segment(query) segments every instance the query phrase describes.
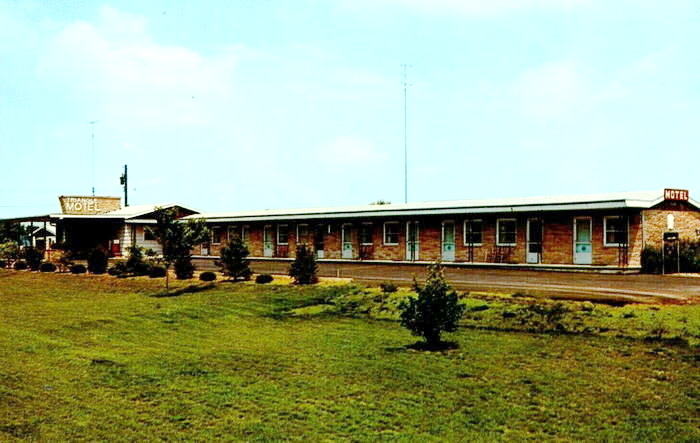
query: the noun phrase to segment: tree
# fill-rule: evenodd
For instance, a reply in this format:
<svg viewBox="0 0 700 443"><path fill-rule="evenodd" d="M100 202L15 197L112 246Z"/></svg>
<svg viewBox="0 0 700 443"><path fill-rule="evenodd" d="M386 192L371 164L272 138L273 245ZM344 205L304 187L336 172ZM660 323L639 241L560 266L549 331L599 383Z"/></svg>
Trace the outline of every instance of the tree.
<svg viewBox="0 0 700 443"><path fill-rule="evenodd" d="M107 271L108 265L108 257L104 250L97 248L89 252L87 263L87 269L90 273L95 274L103 274Z"/></svg>
<svg viewBox="0 0 700 443"><path fill-rule="evenodd" d="M175 208L157 208L155 212L156 225L151 230L162 249L163 262L167 271L171 265L177 263L177 269L194 269L191 263L191 252L194 246L207 240L210 234L210 232L204 221L200 219L183 222L177 220ZM169 279L168 274L166 271L166 289L169 288Z"/></svg>
<svg viewBox="0 0 700 443"><path fill-rule="evenodd" d="M453 332L457 330L459 320L463 314L465 307L459 303L458 295L445 280L442 266L439 262L429 266L426 282L422 288L414 279L414 289L419 297L411 297L399 305L401 325L410 330L414 335L423 337L428 348L437 349L441 343L441 333L446 332Z"/></svg>
<svg viewBox="0 0 700 443"><path fill-rule="evenodd" d="M234 282L240 278L244 280L250 279L252 272L249 266L249 262L247 259L249 251L245 245L239 237L235 236L228 244L228 246L221 248L220 255L220 260L218 264L221 268L223 273L233 278Z"/></svg>
<svg viewBox="0 0 700 443"><path fill-rule="evenodd" d="M290 265L289 274L294 280L295 284L312 284L318 282L317 273L317 264L312 250L303 244L297 247L295 261Z"/></svg>
<svg viewBox="0 0 700 443"><path fill-rule="evenodd" d="M0 243L10 242L14 242L21 243L22 239L28 235L29 229L25 227L18 223L8 222L0 222Z"/></svg>

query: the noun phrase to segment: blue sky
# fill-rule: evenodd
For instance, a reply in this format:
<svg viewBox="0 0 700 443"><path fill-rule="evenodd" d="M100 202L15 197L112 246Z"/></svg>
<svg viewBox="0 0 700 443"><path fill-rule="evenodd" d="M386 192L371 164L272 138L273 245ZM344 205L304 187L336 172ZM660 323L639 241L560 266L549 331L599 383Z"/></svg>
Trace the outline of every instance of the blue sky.
<svg viewBox="0 0 700 443"><path fill-rule="evenodd" d="M700 190L697 170L700 159L700 7L693 1L561 0L372 0L276 1L253 0L188 2L164 1L0 1L0 217L57 211L59 194L89 195L93 184L89 121L96 120L95 186L97 195L120 195L119 176L124 163L129 163L131 204L176 202L206 211L362 204L379 199L403 201L403 100L401 64L409 63L409 201L525 196L654 189L678 187Z"/></svg>

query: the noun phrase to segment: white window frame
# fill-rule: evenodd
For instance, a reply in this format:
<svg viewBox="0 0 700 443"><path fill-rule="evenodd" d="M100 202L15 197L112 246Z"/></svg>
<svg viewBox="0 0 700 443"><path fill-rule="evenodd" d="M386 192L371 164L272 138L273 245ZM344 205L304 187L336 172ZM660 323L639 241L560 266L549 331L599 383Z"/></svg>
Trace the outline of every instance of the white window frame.
<svg viewBox="0 0 700 443"><path fill-rule="evenodd" d="M310 234L309 225L306 223L296 224L296 235L295 239L297 244L300 244L299 240L300 238L300 227L305 226L307 231L306 236L307 244L309 241Z"/></svg>
<svg viewBox="0 0 700 443"><path fill-rule="evenodd" d="M482 246L483 244L483 237L484 233L483 224L483 219L465 219L463 223L463 242L464 246L469 246L469 242L467 242L467 234L466 227L467 223L475 222L479 222L481 225L481 237L482 241L478 243L472 243L473 246Z"/></svg>
<svg viewBox="0 0 700 443"><path fill-rule="evenodd" d="M389 222L384 222L383 225L383 245L390 246L394 246L399 245L399 241L395 242L387 242L386 232L387 230L387 225L394 225L398 226L399 230L398 234L400 238L400 222L396 221L391 221Z"/></svg>
<svg viewBox="0 0 700 443"><path fill-rule="evenodd" d="M364 246L370 246L374 245L373 224L372 222L363 222L361 225L360 230L358 233L358 241L359 239L361 245ZM361 228L362 229L366 227L369 227L372 240L371 242L362 242Z"/></svg>
<svg viewBox="0 0 700 443"><path fill-rule="evenodd" d="M219 231L223 228L219 225L215 226L212 226L211 230L210 243L213 245L220 245L221 243L221 238L222 236L220 231L220 233L218 242L214 242L214 234L215 230L219 230Z"/></svg>
<svg viewBox="0 0 700 443"><path fill-rule="evenodd" d="M226 229L226 235L227 243L230 243L232 239L232 237L231 233L236 230L236 225L228 225Z"/></svg>
<svg viewBox="0 0 700 443"><path fill-rule="evenodd" d="M518 231L517 222L517 218L498 218L496 224L496 246L517 246L517 235ZM514 236L515 234L515 242L509 243L501 242L500 235L500 226L501 222L505 222L506 221L511 221L515 223Z"/></svg>
<svg viewBox="0 0 700 443"><path fill-rule="evenodd" d="M622 245L619 243L607 243L607 223L608 219L621 219L625 216L619 215L612 215L610 216L604 216L603 221L603 239L604 247L619 247ZM629 217L627 220L626 235L627 233L627 243L629 246Z"/></svg>
<svg viewBox="0 0 700 443"><path fill-rule="evenodd" d="M248 243L250 238L250 225L242 225L241 228L241 234L240 232L241 237L241 241L244 245ZM246 239L246 232L247 234L248 239Z"/></svg>
<svg viewBox="0 0 700 443"><path fill-rule="evenodd" d="M277 229L276 233L277 233L276 239L277 243L275 244L284 246L289 244L289 225L287 224L277 224ZM280 240L280 236L281 228L283 227L288 230L287 231L287 241L285 242L281 242Z"/></svg>

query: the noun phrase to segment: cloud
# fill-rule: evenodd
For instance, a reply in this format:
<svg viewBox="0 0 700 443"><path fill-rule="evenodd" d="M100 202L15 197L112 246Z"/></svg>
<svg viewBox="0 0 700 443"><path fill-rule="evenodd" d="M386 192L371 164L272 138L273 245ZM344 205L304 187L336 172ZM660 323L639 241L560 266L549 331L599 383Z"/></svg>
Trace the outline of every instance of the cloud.
<svg viewBox="0 0 700 443"><path fill-rule="evenodd" d="M109 7L101 7L99 21L95 24L79 21L68 24L51 40L40 66L40 73L50 78L58 78L79 92L94 95L106 119L140 125L202 125L213 118L219 110L233 96L232 77L237 58L235 48L212 56L205 56L189 48L164 45L154 42L148 33L146 20L142 17L124 13Z"/></svg>
<svg viewBox="0 0 700 443"><path fill-rule="evenodd" d="M589 0L380 0L381 3L388 6L396 6L416 10L422 13L441 14L457 14L471 16L486 16L504 13L512 11L536 9L567 9L584 5L589 3Z"/></svg>

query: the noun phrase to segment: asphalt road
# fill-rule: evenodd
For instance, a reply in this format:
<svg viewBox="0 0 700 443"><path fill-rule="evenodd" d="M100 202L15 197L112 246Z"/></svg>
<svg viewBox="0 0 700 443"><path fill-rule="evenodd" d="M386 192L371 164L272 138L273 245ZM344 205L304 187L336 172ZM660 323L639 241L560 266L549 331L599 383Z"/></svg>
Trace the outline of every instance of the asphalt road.
<svg viewBox="0 0 700 443"><path fill-rule="evenodd" d="M577 272L530 271L513 269L454 268L450 267L445 270L446 277L454 287L461 290L484 291L521 292L534 295L544 295L555 298L580 299L589 299L612 303L636 302L649 303L700 303L700 277L691 277L631 274L624 275ZM415 275L419 282L425 277L425 266L413 265L393 265L358 263L319 263L319 276L348 278L376 285L381 282L393 282L401 285L410 284ZM289 266L289 262L253 261L252 266L256 273L267 273L286 274Z"/></svg>

